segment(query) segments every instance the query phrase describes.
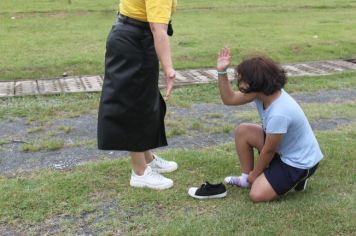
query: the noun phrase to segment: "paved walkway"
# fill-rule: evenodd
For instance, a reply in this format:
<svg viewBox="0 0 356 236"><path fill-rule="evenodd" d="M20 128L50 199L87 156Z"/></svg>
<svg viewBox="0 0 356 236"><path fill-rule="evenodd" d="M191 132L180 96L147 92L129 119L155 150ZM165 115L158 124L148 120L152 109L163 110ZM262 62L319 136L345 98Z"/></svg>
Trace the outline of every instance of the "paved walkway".
<svg viewBox="0 0 356 236"><path fill-rule="evenodd" d="M49 79L28 80L8 81L0 82L0 97L5 97L50 94L101 91L103 80L102 76L76 76L72 77L68 77ZM355 60L351 62L343 60L331 60L327 61L318 61L295 64L286 64L282 65L289 76L307 76L326 75L349 70L356 70L356 64ZM191 84L197 84L208 83L216 81L216 73L215 69L195 69L193 70L183 70L177 71L175 85L179 86ZM231 79L233 79L233 69L228 70Z"/></svg>

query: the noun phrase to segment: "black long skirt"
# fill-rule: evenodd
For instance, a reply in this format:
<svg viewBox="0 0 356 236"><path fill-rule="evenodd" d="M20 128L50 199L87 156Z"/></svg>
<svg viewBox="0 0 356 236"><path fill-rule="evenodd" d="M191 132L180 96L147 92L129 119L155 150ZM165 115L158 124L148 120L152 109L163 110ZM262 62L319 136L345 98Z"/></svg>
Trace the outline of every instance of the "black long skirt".
<svg viewBox="0 0 356 236"><path fill-rule="evenodd" d="M149 29L143 29L129 24L125 24L118 22L112 29L108 37L107 42L105 60L105 73L103 87L99 106L97 134L98 142L98 148L104 150L122 150L140 152L167 145L167 141L165 132L164 119L166 111L166 105L161 95L158 87L159 69L159 62L155 51L152 33Z"/></svg>

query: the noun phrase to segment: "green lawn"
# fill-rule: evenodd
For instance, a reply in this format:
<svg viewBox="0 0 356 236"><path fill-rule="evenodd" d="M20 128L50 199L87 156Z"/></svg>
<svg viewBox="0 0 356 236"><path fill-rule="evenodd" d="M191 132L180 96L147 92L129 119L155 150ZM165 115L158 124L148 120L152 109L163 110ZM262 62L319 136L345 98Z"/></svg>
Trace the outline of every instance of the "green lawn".
<svg viewBox="0 0 356 236"><path fill-rule="evenodd" d="M311 121L328 118L344 118L350 120L348 124L335 129L316 133L325 157L311 181L306 192L290 195L272 203L254 204L248 199L248 191L229 187L226 199L200 201L190 198L187 194L188 187L200 185L204 180L219 182L227 175L237 174L239 168L233 143L203 149L185 150L181 149L164 151L158 153L168 159L177 161L180 167L178 171L165 175L175 181L174 188L164 191L129 188L130 163L128 159L111 161L104 160L79 166L68 171L40 170L10 177L0 176L0 235L7 228L30 235L45 235L52 231L60 235L72 235L84 228L103 235L332 235L355 235L356 201L356 161L356 145L355 100L346 103L328 104L301 104ZM281 1L254 0L250 1L224 0L179 0L178 12L174 17L175 34L171 41L176 68L214 67L217 51L224 45L230 46L234 54L234 65L245 55L256 51L268 54L282 63L356 57L355 18L356 2L352 0L301 0ZM102 74L106 36L114 19L117 0L90 1L86 0L0 0L0 80L48 78L61 76L64 71L71 75ZM79 93L48 96L32 96L0 99L0 120L10 121L18 117L33 125L26 132L30 134L43 131L53 120L97 113L99 93ZM217 125L214 130L205 130L198 120L174 121L169 116L169 106L189 107L194 103L221 103L216 83L175 89L168 104L168 112L166 121L170 136L181 135L187 128L200 132L229 132L235 125L227 123ZM289 78L286 90L290 92L314 92L322 90L356 88L356 71L326 76ZM63 126L22 147L23 152L60 149L67 144L57 137L57 133L71 132L72 127ZM241 112L236 108L239 117L257 121L257 112ZM72 145L94 145L94 140L77 140ZM7 137L1 137L0 145L12 143ZM222 114L211 114L213 118Z"/></svg>
<svg viewBox="0 0 356 236"><path fill-rule="evenodd" d="M263 204L253 204L248 198L248 191L232 187L228 188L228 194L225 199L202 201L191 198L187 195L188 187L201 184L205 180L220 182L224 176L236 173L238 169L233 144L217 146L201 150L173 150L160 153L168 159L177 161L180 166L178 171L165 175L175 180L175 187L165 191L155 191L144 189L128 188L128 177L130 173L129 161L103 161L82 166L68 172L43 171L23 177L17 177L12 179L0 178L0 217L2 222L24 230L30 225L36 225L46 220L47 227L55 222L58 216L61 221L60 234L72 234L82 226L74 220L85 216L92 228L106 235L112 235L116 232L132 235L352 235L355 231L356 204L355 199L356 167L354 158L356 154L354 141L356 124L352 125L338 131L319 132L317 135L325 157L315 175L310 181L306 192L290 195L275 202ZM112 200L118 204L105 211L107 220L96 222L101 205ZM67 216L67 220L63 220L60 216ZM32 227L33 234L38 234Z"/></svg>
<svg viewBox="0 0 356 236"><path fill-rule="evenodd" d="M208 0L180 0L177 13L174 17L175 34L172 40L173 59L177 69L204 67L214 67L217 51L224 45L230 46L234 55L234 63L240 61L242 56L250 53L259 52L267 54L282 62L292 62L327 59L351 58L356 56L355 19L356 2L351 0L331 0L303 1L298 0L284 1L270 1L264 0L242 1L222 0L218 1ZM59 1L1 0L0 5L0 80L60 77L65 71L70 75L103 74L103 61L106 37L113 22L118 4L118 0L104 0L97 2L86 0L72 0L72 5L65 0Z"/></svg>

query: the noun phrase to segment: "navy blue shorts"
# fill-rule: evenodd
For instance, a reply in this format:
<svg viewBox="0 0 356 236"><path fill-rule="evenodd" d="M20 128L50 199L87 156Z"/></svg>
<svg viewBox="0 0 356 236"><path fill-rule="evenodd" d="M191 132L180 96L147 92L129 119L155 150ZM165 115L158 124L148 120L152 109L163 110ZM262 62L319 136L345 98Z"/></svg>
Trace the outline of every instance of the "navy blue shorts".
<svg viewBox="0 0 356 236"><path fill-rule="evenodd" d="M315 173L314 172L317 168L318 164L313 167L309 169L301 169L285 164L281 159L277 153L269 165L264 171L266 178L271 185L274 190L278 195L282 195L288 192L294 188L297 184L305 180Z"/></svg>

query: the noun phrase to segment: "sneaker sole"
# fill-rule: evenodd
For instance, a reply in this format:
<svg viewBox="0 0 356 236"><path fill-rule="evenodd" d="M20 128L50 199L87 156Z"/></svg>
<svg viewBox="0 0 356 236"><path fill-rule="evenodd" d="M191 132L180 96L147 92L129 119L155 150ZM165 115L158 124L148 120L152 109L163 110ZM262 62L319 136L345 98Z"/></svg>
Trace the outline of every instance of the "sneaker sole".
<svg viewBox="0 0 356 236"><path fill-rule="evenodd" d="M172 184L162 186L158 185L153 185L142 183L137 182L133 181L130 181L130 185L131 187L144 188L148 188L158 190L163 190L171 188L173 185L173 183L170 183Z"/></svg>
<svg viewBox="0 0 356 236"><path fill-rule="evenodd" d="M208 199L221 198L226 197L227 193L227 192L222 193L220 194L208 196L201 196L195 195L195 193L196 189L192 190L194 191L189 190L188 193L191 197L198 199Z"/></svg>

